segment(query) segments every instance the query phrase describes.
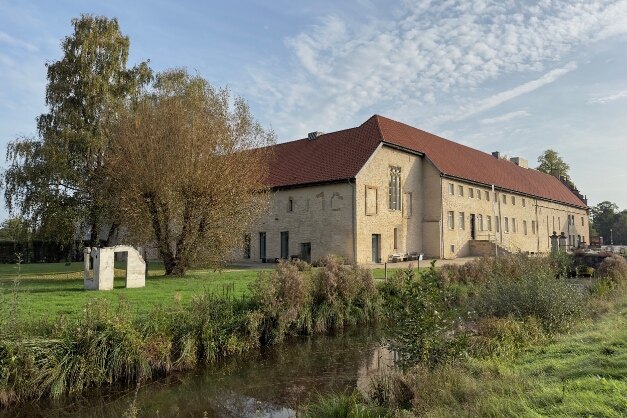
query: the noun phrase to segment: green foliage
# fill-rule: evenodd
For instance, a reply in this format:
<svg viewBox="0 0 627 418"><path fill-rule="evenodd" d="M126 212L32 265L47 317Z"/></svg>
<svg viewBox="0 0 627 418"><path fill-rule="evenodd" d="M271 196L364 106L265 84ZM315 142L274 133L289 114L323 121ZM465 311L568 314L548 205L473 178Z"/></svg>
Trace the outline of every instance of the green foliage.
<svg viewBox="0 0 627 418"><path fill-rule="evenodd" d="M141 95L135 102L119 111L109 125L109 142L104 163L107 183L113 189L120 222L124 226L128 236L140 242L154 241L168 275L183 276L191 266L223 267L233 257L233 251L244 247L245 238L251 227L267 210L268 196L264 182L275 136L271 129L266 130L255 120L246 101L240 97L232 97L228 88L217 89L199 75L189 75L185 69L172 69L158 74L151 90Z"/></svg>
<svg viewBox="0 0 627 418"><path fill-rule="evenodd" d="M624 257L613 253L611 256L604 259L599 266L596 272L598 277L608 280L617 285L626 281L627 279L627 262Z"/></svg>
<svg viewBox="0 0 627 418"><path fill-rule="evenodd" d="M79 225L91 228L92 242L96 242L104 222L112 221L109 204L113 199L102 188L100 173L108 144L107 119L113 115L151 79L152 73L145 62L131 69L126 69L130 40L121 33L117 20L99 16L82 15L80 19L72 19L74 33L62 40L63 59L48 63L46 101L50 111L37 118L38 138L21 137L10 143L7 149L7 159L11 162L4 174L5 200L9 210L30 221L31 226L44 238L65 243L72 242Z"/></svg>
<svg viewBox="0 0 627 418"><path fill-rule="evenodd" d="M457 328L460 322L459 311L452 306L453 295L449 286L443 285L439 278L433 262L431 268L418 277L413 269L398 272L386 287L386 301L388 308L390 335L389 346L399 354L398 364L405 369L419 363L423 363L432 366L448 362L464 356L466 344L466 335L462 332L458 332Z"/></svg>
<svg viewBox="0 0 627 418"><path fill-rule="evenodd" d="M603 241L606 245L612 242L618 244L627 244L627 210L620 211L617 205L608 201L604 201L591 208L592 221L591 226L599 236L603 237Z"/></svg>
<svg viewBox="0 0 627 418"><path fill-rule="evenodd" d="M374 406L367 404L358 392L348 393L344 392L330 396L320 396L317 401L309 404L299 416L307 418L381 418L395 416L387 409Z"/></svg>
<svg viewBox="0 0 627 418"><path fill-rule="evenodd" d="M539 166L535 169L542 172L553 176L554 170L557 170L560 176L564 176L569 180L570 178L568 172L570 168L568 164L566 164L556 151L548 148L542 155L538 157Z"/></svg>
<svg viewBox="0 0 627 418"><path fill-rule="evenodd" d="M585 300L581 291L562 279L555 279L550 273L537 272L516 280L505 277L491 281L479 293L476 299L475 308L479 316L485 317L494 316L500 318L512 317L523 321L530 316L538 319L547 333L553 333L567 330L580 320L584 312Z"/></svg>

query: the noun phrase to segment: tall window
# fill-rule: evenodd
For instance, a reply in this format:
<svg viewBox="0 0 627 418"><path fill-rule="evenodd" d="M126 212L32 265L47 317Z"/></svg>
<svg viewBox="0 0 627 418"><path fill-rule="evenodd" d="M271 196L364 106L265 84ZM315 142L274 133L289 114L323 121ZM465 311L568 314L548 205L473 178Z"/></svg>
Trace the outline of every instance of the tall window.
<svg viewBox="0 0 627 418"><path fill-rule="evenodd" d="M266 232L260 232L259 235L259 255L260 259L265 259L266 257Z"/></svg>
<svg viewBox="0 0 627 418"><path fill-rule="evenodd" d="M390 167L389 192L389 208L393 210L401 210L401 167Z"/></svg>
<svg viewBox="0 0 627 418"><path fill-rule="evenodd" d="M495 216L495 232L498 233L500 232L500 226L499 217L497 216Z"/></svg>
<svg viewBox="0 0 627 418"><path fill-rule="evenodd" d="M486 201L490 201L490 192L486 191L485 192L485 199Z"/></svg>
<svg viewBox="0 0 627 418"><path fill-rule="evenodd" d="M479 231L483 231L483 217L480 213L477 218L478 220L478 227Z"/></svg>
<svg viewBox="0 0 627 418"><path fill-rule="evenodd" d="M289 232L287 231L283 231L280 233L281 239L281 243L280 241L281 249L281 258L286 260L289 259Z"/></svg>
<svg viewBox="0 0 627 418"><path fill-rule="evenodd" d="M293 199L291 198L289 198L288 203L288 212L293 212Z"/></svg>
<svg viewBox="0 0 627 418"><path fill-rule="evenodd" d="M535 231L536 228L535 227L535 221L532 220L532 225L531 223L532 229L532 234L533 234L537 233Z"/></svg>
<svg viewBox="0 0 627 418"><path fill-rule="evenodd" d="M502 199L503 204L507 204L507 197L508 196L504 195L503 194Z"/></svg>
<svg viewBox="0 0 627 418"><path fill-rule="evenodd" d="M474 189L470 187L469 188L469 198L474 198Z"/></svg>
<svg viewBox="0 0 627 418"><path fill-rule="evenodd" d="M463 188L464 187L460 185L459 187L458 185L458 195L460 196L464 196Z"/></svg>
<svg viewBox="0 0 627 418"><path fill-rule="evenodd" d="M459 215L459 229L463 230L464 228L465 230L465 225L464 223L465 219L464 212L460 212Z"/></svg>
<svg viewBox="0 0 627 418"><path fill-rule="evenodd" d="M581 226L584 226L584 217L581 217Z"/></svg>
<svg viewBox="0 0 627 418"><path fill-rule="evenodd" d="M512 205L515 205L515 196L511 196L511 201Z"/></svg>
<svg viewBox="0 0 627 418"><path fill-rule="evenodd" d="M454 184L452 183L448 183L448 193L451 195L455 194L454 193Z"/></svg>
<svg viewBox="0 0 627 418"><path fill-rule="evenodd" d="M476 191L477 199L481 200L481 191L480 189L476 189Z"/></svg>
<svg viewBox="0 0 627 418"><path fill-rule="evenodd" d="M509 233L509 222L508 217L504 217L504 231L505 233Z"/></svg>
<svg viewBox="0 0 627 418"><path fill-rule="evenodd" d="M512 232L515 233L517 232L517 228L516 219L514 218L512 218Z"/></svg>
<svg viewBox="0 0 627 418"><path fill-rule="evenodd" d="M449 211L448 214L448 225L449 229L454 229L454 213L453 211Z"/></svg>
<svg viewBox="0 0 627 418"><path fill-rule="evenodd" d="M522 206L525 207L526 207L526 203L525 198L522 198Z"/></svg>
<svg viewBox="0 0 627 418"><path fill-rule="evenodd" d="M486 218L487 228L488 231L492 231L491 218L491 216L487 216Z"/></svg>
<svg viewBox="0 0 627 418"><path fill-rule="evenodd" d="M527 235L527 222L525 221L523 221L523 231L524 235Z"/></svg>

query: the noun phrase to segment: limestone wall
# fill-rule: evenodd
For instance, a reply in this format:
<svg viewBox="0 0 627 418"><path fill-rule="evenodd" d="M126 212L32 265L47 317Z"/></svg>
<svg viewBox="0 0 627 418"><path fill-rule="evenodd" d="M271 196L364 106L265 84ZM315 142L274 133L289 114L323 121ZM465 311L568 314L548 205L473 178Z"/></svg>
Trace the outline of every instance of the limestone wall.
<svg viewBox="0 0 627 418"><path fill-rule="evenodd" d="M393 253L423 252L422 237L423 233L424 199L424 188L422 172L423 159L418 156L382 146L373 155L356 177L357 239L357 262L361 264L369 264L373 262L373 234L378 237L380 262L386 262ZM390 208L390 167L400 167L402 204L400 210ZM395 229L396 231L396 247L395 244Z"/></svg>
<svg viewBox="0 0 627 418"><path fill-rule="evenodd" d="M265 233L266 251L266 259L281 258L281 232L287 232L289 249L288 255L301 255L302 244L310 243L311 261L315 261L330 253L345 257L349 262L353 262L353 195L354 185L347 182L335 184L297 188L273 192L271 196L270 211L251 232L250 261L260 262L260 233Z"/></svg>

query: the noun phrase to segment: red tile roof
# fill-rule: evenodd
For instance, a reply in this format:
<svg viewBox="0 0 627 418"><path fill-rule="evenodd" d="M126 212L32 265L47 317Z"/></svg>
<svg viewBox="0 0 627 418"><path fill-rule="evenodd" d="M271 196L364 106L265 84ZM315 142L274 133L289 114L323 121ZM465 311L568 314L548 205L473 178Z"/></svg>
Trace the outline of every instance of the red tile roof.
<svg viewBox="0 0 627 418"><path fill-rule="evenodd" d="M375 114L359 127L326 134L314 140L304 139L276 145L267 185L276 188L294 187L310 184L340 181L354 178L381 142L402 147L426 155L443 175L496 187L567 204L578 207L587 208L586 204L556 178L533 169L526 169L506 160L500 160L491 155L445 139L410 126Z"/></svg>

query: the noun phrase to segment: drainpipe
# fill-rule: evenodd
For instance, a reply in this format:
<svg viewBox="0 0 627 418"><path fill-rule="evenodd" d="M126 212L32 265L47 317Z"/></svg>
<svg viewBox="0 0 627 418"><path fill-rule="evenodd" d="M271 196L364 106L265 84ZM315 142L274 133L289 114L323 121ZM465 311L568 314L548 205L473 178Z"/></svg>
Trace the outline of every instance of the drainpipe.
<svg viewBox="0 0 627 418"><path fill-rule="evenodd" d="M352 227L353 249L353 263L357 265L357 246L356 241L357 243L356 230L356 184L351 183L350 179L348 179L348 184L351 185L352 191L352 204L353 208L352 215Z"/></svg>

